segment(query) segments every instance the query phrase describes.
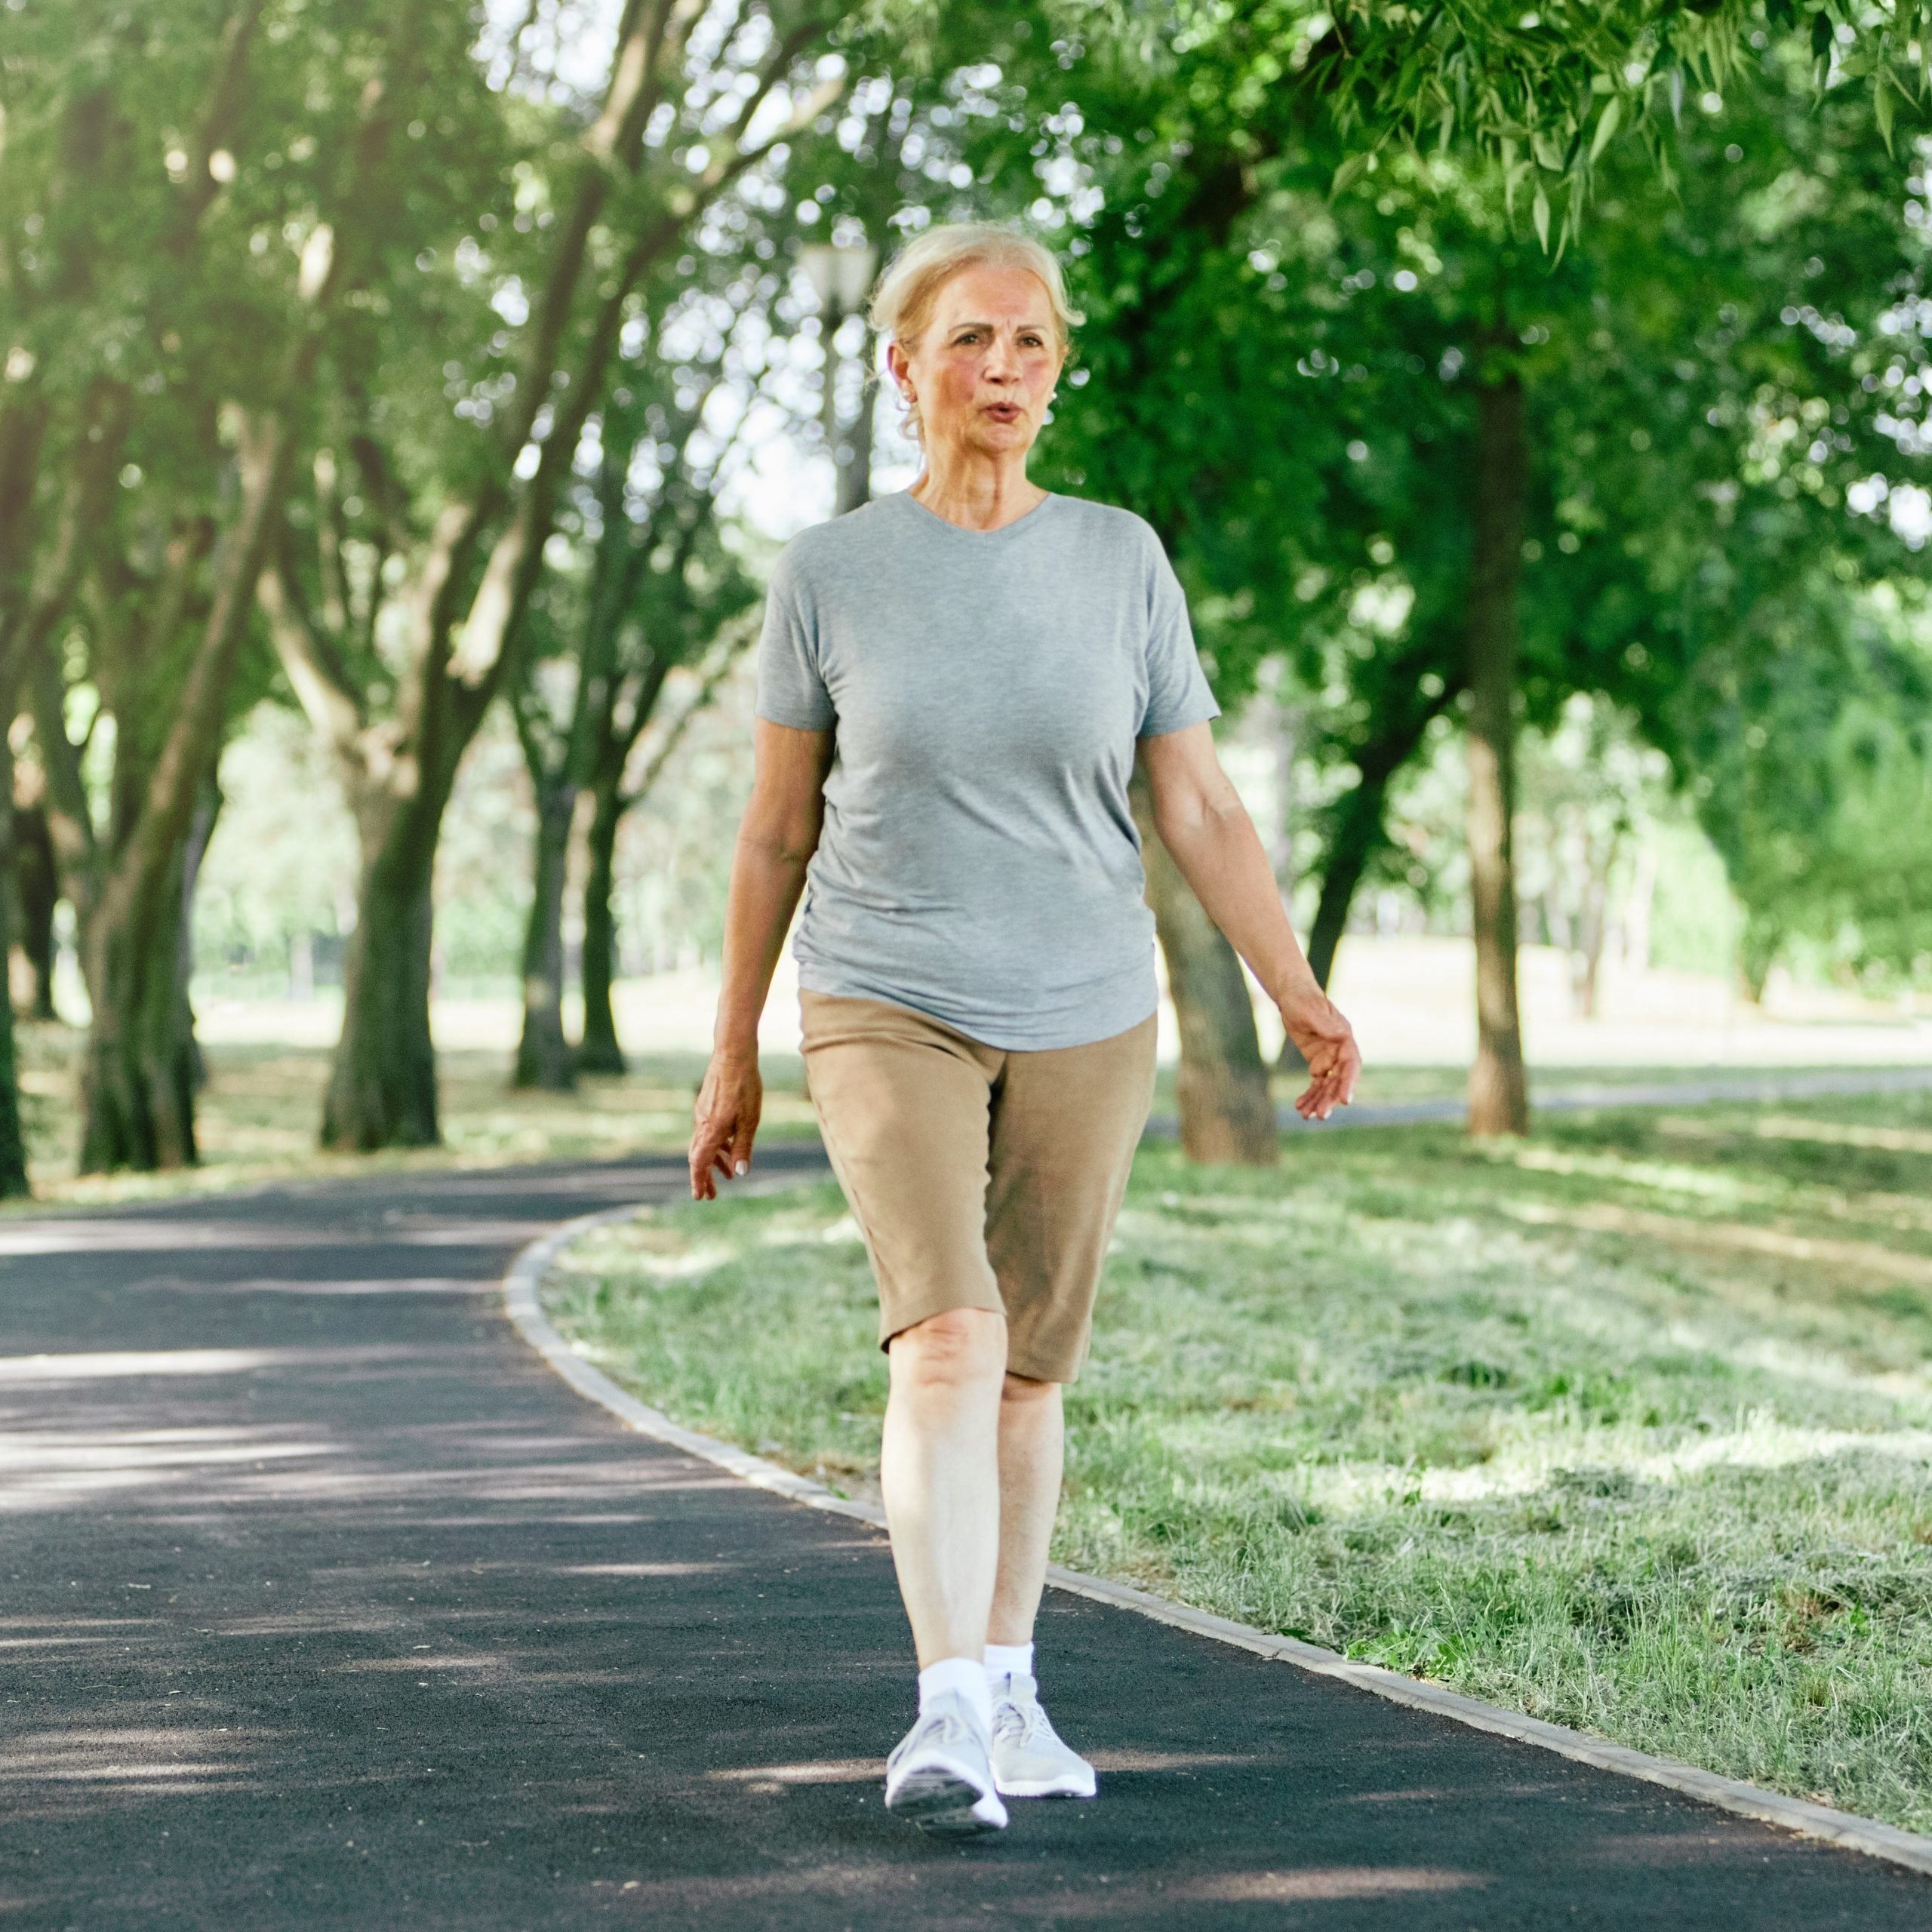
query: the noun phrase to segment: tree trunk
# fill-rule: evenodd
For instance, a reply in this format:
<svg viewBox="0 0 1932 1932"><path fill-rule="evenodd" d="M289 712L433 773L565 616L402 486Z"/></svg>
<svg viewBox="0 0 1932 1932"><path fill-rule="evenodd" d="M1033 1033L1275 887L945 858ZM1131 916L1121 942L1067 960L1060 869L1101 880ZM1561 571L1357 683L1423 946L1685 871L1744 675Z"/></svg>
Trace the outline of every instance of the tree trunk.
<svg viewBox="0 0 1932 1932"><path fill-rule="evenodd" d="M325 1100L321 1140L324 1147L364 1152L394 1146L434 1146L440 1140L436 1072L429 1019L433 863L439 810L431 815L426 833L408 811L378 841L366 842L356 920L346 952L344 1020Z"/></svg>
<svg viewBox="0 0 1932 1932"><path fill-rule="evenodd" d="M181 890L181 908L175 956L176 1021L182 1053L185 1055L195 1093L199 1094L208 1083L208 1068L196 1035L191 993L194 959L193 906L198 875L220 808L222 797L218 786L211 782L195 811L183 856Z"/></svg>
<svg viewBox="0 0 1932 1932"><path fill-rule="evenodd" d="M1761 1006L1770 971L1788 936L1780 922L1761 910L1747 911L1738 940L1737 974L1739 989L1743 998L1753 1007Z"/></svg>
<svg viewBox="0 0 1932 1932"><path fill-rule="evenodd" d="M11 998L0 998L0 1197L19 1198L29 1193L25 1143L19 1100L18 1072ZM12 756L3 734L0 735L0 865L11 866L14 835ZM10 949L11 894L0 891L0 961L7 958Z"/></svg>
<svg viewBox="0 0 1932 1932"><path fill-rule="evenodd" d="M214 779L229 691L248 629L253 593L288 478L293 438L287 424L272 415L243 431L241 508L218 559L214 596L164 738L128 829L85 924L86 975L94 1014L82 1085L86 1112L81 1163L84 1171L188 1165L196 1158L192 1119L194 1071L180 1027L179 969L185 861L198 811Z"/></svg>
<svg viewBox="0 0 1932 1932"><path fill-rule="evenodd" d="M1158 838L1145 780L1136 775L1133 802L1143 843L1149 903L1153 911L1181 1038L1177 1092L1182 1147L1187 1158L1196 1162L1272 1164L1279 1155L1276 1119L1247 984L1238 957L1206 913Z"/></svg>
<svg viewBox="0 0 1932 1932"><path fill-rule="evenodd" d="M88 989L93 1012L82 1074L85 1121L80 1164L82 1172L180 1168L197 1160L193 1118L195 1081L191 1037L181 1027L179 961L186 841L185 836L159 861L158 890L143 895L148 917L120 916L103 906L88 934Z"/></svg>
<svg viewBox="0 0 1932 1932"><path fill-rule="evenodd" d="M583 1011L581 1041L576 1054L580 1072L622 1075L626 1065L614 1021L612 993L616 966L617 935L614 907L615 846L623 814L623 801L620 783L600 783L594 791L595 809L588 835L588 866L583 901L583 932L580 971Z"/></svg>
<svg viewBox="0 0 1932 1932"><path fill-rule="evenodd" d="M23 1016L39 1020L56 1018L52 986L55 954L53 921L60 894L56 861L45 810L37 804L14 809L13 815L14 875L20 924L16 941L22 949L32 979L32 991Z"/></svg>
<svg viewBox="0 0 1932 1932"><path fill-rule="evenodd" d="M1478 1044L1469 1082L1469 1131L1477 1135L1521 1135L1528 1131L1528 1107L1521 1039L1517 980L1517 915L1512 845L1515 687L1518 599L1527 465L1521 379L1512 368L1478 382L1474 483L1474 540L1469 608L1470 709L1468 736L1469 789L1466 817L1476 965Z"/></svg>
<svg viewBox="0 0 1932 1932"><path fill-rule="evenodd" d="M1365 772L1354 790L1338 802L1335 830L1329 848L1317 909L1310 933L1308 955L1312 971L1325 992L1329 984L1340 941L1345 931L1354 898L1370 860L1383 839L1387 784L1386 777L1371 777Z"/></svg>
<svg viewBox="0 0 1932 1932"><path fill-rule="evenodd" d="M877 396L869 374L876 354L875 337L867 329L858 359L862 373L859 407L854 420L841 431L835 423L832 429L837 489L835 515L844 515L870 502L873 445L873 420Z"/></svg>
<svg viewBox="0 0 1932 1932"><path fill-rule="evenodd" d="M1445 678L1442 691L1411 713L1382 721L1381 734L1355 750L1354 760L1360 775L1356 787L1335 803L1319 898L1309 942L1308 955L1312 971L1324 992L1329 987L1340 939L1345 934L1353 900L1371 859L1386 841L1385 817L1389 783L1420 746L1433 718L1451 702L1458 684ZM1291 1040L1284 1041L1277 1065L1284 1071L1298 1070L1305 1064Z"/></svg>
<svg viewBox="0 0 1932 1932"><path fill-rule="evenodd" d="M562 1014L564 967L563 910L569 838L578 788L568 780L538 782L533 892L522 958L523 1021L512 1084L516 1088L569 1092L576 1084L572 1056L565 1037Z"/></svg>
<svg viewBox="0 0 1932 1932"><path fill-rule="evenodd" d="M144 918L99 916L87 936L92 1021L82 1072L85 1113L81 1164L84 1172L179 1168L198 1161L194 1101L206 1078L189 999L189 976L192 964L192 908L195 880L219 806L219 794L210 783L174 851L160 861L163 878Z"/></svg>

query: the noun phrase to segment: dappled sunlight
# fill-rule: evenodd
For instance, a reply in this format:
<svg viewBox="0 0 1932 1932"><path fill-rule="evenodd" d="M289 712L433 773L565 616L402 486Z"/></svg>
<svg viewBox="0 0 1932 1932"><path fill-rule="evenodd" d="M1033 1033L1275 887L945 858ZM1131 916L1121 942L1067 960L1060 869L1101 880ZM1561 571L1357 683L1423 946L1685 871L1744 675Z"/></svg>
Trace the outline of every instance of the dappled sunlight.
<svg viewBox="0 0 1932 1932"><path fill-rule="evenodd" d="M436 1654L426 1646L419 1646L423 1654L346 1660L332 1666L336 1672L352 1674L362 1673L410 1675L420 1672L443 1672L481 1670L505 1672L515 1667L510 1657L501 1653L473 1653L460 1655Z"/></svg>
<svg viewBox="0 0 1932 1932"><path fill-rule="evenodd" d="M1606 1154L1586 1154L1537 1143L1504 1142L1495 1149L1484 1148L1486 1156L1522 1170L1617 1181L1642 1188L1698 1198L1736 1202L1773 1202L1783 1199L1786 1190L1754 1183L1735 1174Z"/></svg>
<svg viewBox="0 0 1932 1932"><path fill-rule="evenodd" d="M9 1432L0 1435L0 1512L14 1512L68 1506L79 1496L183 1484L201 1472L294 1463L336 1453L331 1442L281 1439L272 1432L229 1427L187 1427L98 1434L86 1432Z"/></svg>
<svg viewBox="0 0 1932 1932"><path fill-rule="evenodd" d="M501 1281L488 1275L467 1277L436 1275L306 1279L287 1277L257 1277L234 1279L157 1275L129 1284L128 1292L183 1292L199 1296L211 1294L236 1297L257 1295L361 1299L416 1296L459 1296L494 1299L501 1295Z"/></svg>
<svg viewBox="0 0 1932 1932"><path fill-rule="evenodd" d="M149 1796L208 1791L234 1784L263 1761L267 1748L281 1741L275 1733L241 1728L152 1727L26 1730L0 1740L0 1790L10 1790L8 1808L20 1809L29 1789L82 1786L92 1793Z"/></svg>
<svg viewBox="0 0 1932 1932"><path fill-rule="evenodd" d="M109 1351L79 1355L41 1355L0 1357L0 1384L23 1383L66 1383L122 1377L166 1376L211 1376L251 1372L300 1358L300 1352L260 1349L189 1349L165 1351Z"/></svg>
<svg viewBox="0 0 1932 1932"><path fill-rule="evenodd" d="M1166 1887L1167 1897L1178 1901L1236 1904L1376 1900L1411 1895L1452 1893L1484 1885L1492 1881L1479 1874L1435 1868L1390 1866L1386 1867L1336 1867L1294 1871L1222 1874L1174 1882Z"/></svg>
<svg viewBox="0 0 1932 1932"><path fill-rule="evenodd" d="M710 1770L705 1775L708 1781L755 1786L768 1783L775 1788L796 1785L876 1783L881 1770L877 1758L867 1758Z"/></svg>
<svg viewBox="0 0 1932 1932"><path fill-rule="evenodd" d="M1736 1430L1700 1437L1665 1452L1647 1448L1643 1435L1599 1430L1583 1438L1571 1432L1500 1451L1489 1460L1476 1466L1416 1469L1385 1465L1313 1466L1297 1479L1297 1487L1314 1506L1333 1513L1377 1509L1405 1500L1429 1504L1471 1503L1539 1494L1560 1475L1582 1465L1663 1486L1681 1484L1716 1469L1772 1470L1849 1455L1869 1455L1932 1471L1932 1430L1857 1432L1801 1428L1758 1414Z"/></svg>
<svg viewBox="0 0 1932 1932"><path fill-rule="evenodd" d="M188 1218L149 1220L106 1217L66 1221L38 1219L23 1223L0 1223L0 1258L92 1254L125 1254L185 1250L275 1250L339 1245L354 1236L352 1230Z"/></svg>
<svg viewBox="0 0 1932 1932"><path fill-rule="evenodd" d="M609 1563L565 1565L556 1573L561 1575L613 1577L638 1580L656 1580L712 1574L737 1567L715 1561L676 1561L672 1562Z"/></svg>
<svg viewBox="0 0 1932 1932"><path fill-rule="evenodd" d="M1528 1223L1616 1235L1638 1235L1675 1245L1743 1253L1842 1269L1921 1287L1932 1287L1932 1257L1902 1252L1876 1242L1807 1236L1752 1224L1715 1222L1629 1208L1604 1201L1564 1207L1549 1203L1521 1201L1500 1203L1503 1212Z"/></svg>
<svg viewBox="0 0 1932 1932"><path fill-rule="evenodd" d="M1932 1155L1932 1131L1880 1124L1841 1122L1767 1113L1739 1121L1707 1121L1681 1115L1663 1115L1654 1124L1658 1132L1677 1138L1706 1140L1744 1134L1757 1138Z"/></svg>
<svg viewBox="0 0 1932 1932"><path fill-rule="evenodd" d="M349 1222L309 1227L285 1223L256 1223L226 1219L134 1220L104 1215L97 1219L0 1223L0 1258L94 1254L124 1254L183 1251L282 1251L306 1248L338 1249L367 1245L498 1249L518 1245L530 1236L528 1220L466 1221L458 1226L433 1222L412 1228L378 1222Z"/></svg>

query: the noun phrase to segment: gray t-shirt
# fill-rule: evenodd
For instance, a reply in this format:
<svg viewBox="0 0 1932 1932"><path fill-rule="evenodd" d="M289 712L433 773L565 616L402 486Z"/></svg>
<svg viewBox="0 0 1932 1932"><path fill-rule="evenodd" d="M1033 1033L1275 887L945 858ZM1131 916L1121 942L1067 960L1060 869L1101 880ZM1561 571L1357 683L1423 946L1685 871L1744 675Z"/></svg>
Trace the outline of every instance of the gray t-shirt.
<svg viewBox="0 0 1932 1932"><path fill-rule="evenodd" d="M1197 658L1182 590L1154 532L1131 512L1057 494L1000 530L980 533L954 525L902 492L800 534L783 551L772 577L758 665L757 715L785 727L835 731L835 753L795 952L803 988L907 1007L995 1048L1043 1050L1088 1043L1128 1030L1155 1010L1153 928L1128 791L1137 737L1170 732L1219 715Z"/></svg>

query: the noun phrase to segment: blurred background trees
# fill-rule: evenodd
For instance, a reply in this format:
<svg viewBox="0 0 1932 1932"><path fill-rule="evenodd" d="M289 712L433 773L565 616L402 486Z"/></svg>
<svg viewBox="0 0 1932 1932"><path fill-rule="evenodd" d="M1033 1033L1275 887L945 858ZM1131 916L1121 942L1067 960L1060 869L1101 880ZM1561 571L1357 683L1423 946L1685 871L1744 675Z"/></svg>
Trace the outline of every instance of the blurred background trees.
<svg viewBox="0 0 1932 1932"><path fill-rule="evenodd" d="M193 936L343 990L322 1139L346 1149L433 1143L439 1132L429 1000L438 974L515 975L523 1011L515 1079L549 1088L623 1065L611 990L617 970L712 946L734 783L705 762L704 709L738 688L765 567L789 529L910 475L842 276L930 220L1021 220L1063 249L1088 321L1038 473L1146 515L1175 556L1223 704L1275 721L1283 874L1319 972L1392 893L1411 917L1463 921L1478 943L1481 1035L1471 1124L1516 1131L1527 1115L1515 1005L1516 926L1566 951L1586 1009L1611 935L1650 917L1661 837L1707 836L1742 909L1732 963L1754 992L1780 958L1897 984L1932 974L1932 758L1924 601L1926 189L1918 105L1920 10L1789 0L1525 13L1519 5L920 8L768 0L505 0L466 10L343 0L78 0L0 14L0 677L11 694L11 918L23 1012L48 1010L57 929L79 969L89 1036L75 1134L93 1168L194 1159ZM1238 963L1158 863L1149 876L1183 1029L1184 1137L1217 1158L1272 1155L1269 1072ZM25 1184L8 1033L0 1029L0 1191Z"/></svg>

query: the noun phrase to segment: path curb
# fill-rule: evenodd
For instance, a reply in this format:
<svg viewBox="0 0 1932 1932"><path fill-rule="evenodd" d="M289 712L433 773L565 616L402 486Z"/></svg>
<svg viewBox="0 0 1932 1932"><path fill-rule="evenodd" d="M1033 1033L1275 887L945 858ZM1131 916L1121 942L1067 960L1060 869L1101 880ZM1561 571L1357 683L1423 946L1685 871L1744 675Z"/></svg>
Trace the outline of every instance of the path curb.
<svg viewBox="0 0 1932 1932"><path fill-rule="evenodd" d="M1539 1720L1293 1638L1269 1633L1118 1583L1053 1565L1048 1575L1051 1587L1138 1614L1182 1630L1350 1684L1371 1694L1619 1774L1660 1786L1730 1812L1932 1875L1932 1838L1769 1791ZM724 1469L746 1482L808 1506L884 1528L882 1510L842 1497L771 1461L682 1426L629 1394L578 1354L549 1321L540 1305L540 1284L559 1253L583 1234L634 1217L635 1206L603 1211L568 1221L522 1250L504 1276L505 1312L525 1340L577 1392L611 1411L638 1432ZM755 1191L797 1185L798 1176L774 1177Z"/></svg>

